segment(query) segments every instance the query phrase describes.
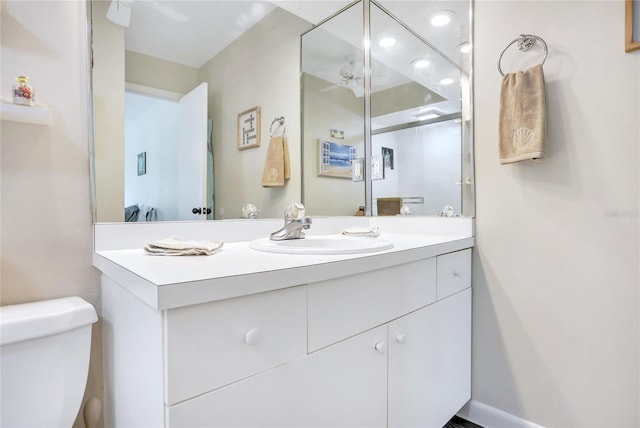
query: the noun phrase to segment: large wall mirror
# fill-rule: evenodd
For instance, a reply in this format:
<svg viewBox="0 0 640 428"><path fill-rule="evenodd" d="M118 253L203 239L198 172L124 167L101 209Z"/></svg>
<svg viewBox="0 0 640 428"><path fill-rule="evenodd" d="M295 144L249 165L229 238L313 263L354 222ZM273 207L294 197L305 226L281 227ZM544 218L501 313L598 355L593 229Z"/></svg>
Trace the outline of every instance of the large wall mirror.
<svg viewBox="0 0 640 428"><path fill-rule="evenodd" d="M470 69L470 3L461 1L371 1L363 22L363 4L358 3L302 35L303 134L303 197L310 211L328 215L353 215L363 206L373 215L473 215L473 175L471 158ZM363 59L367 51L362 39L369 40L369 79ZM367 108L366 92L370 92L370 104Z"/></svg>
<svg viewBox="0 0 640 428"><path fill-rule="evenodd" d="M262 218L280 217L286 204L303 199L309 215L354 215L361 205L376 216L380 202L400 200L406 214L437 215L450 205L452 215L473 215L470 94L470 54L460 50L470 44L470 1L393 1L366 2L370 18L365 20L363 2L335 1L159 1L91 0L93 67L94 140L92 153L95 222L225 219L242 218L245 204L258 206ZM272 134L280 135L284 129L288 145L291 175L283 186L265 187L263 179ZM244 112L259 112L259 144L241 147L239 119ZM363 34L371 33L370 75L364 68ZM435 27L429 21L442 10L451 22ZM395 50L379 42L387 35L396 39ZM379 162L380 176L371 177L371 161ZM369 100L370 122L365 120L365 98ZM284 126L272 125L275 118L284 118ZM430 63L420 68L420 59Z"/></svg>

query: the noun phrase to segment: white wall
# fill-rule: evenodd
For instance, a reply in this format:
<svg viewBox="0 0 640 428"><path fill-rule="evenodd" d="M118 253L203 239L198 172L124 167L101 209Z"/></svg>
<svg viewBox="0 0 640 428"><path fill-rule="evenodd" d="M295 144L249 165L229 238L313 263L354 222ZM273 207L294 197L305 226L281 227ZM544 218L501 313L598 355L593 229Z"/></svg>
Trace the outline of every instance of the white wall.
<svg viewBox="0 0 640 428"><path fill-rule="evenodd" d="M424 196L424 204L407 204L415 215L436 215L447 205L451 205L458 216L461 212L461 188L459 183L461 179L461 142L460 125L453 121L449 121L372 136L372 154L380 154L383 146L394 150L395 169L385 168L385 179L373 181L373 198L382 197L399 197L408 198ZM374 203L373 211L375 215L377 211Z"/></svg>
<svg viewBox="0 0 640 428"><path fill-rule="evenodd" d="M156 208L158 220L178 220L178 179L179 175L177 158L179 158L179 123L180 108L177 102L152 98L127 92L126 96L125 145L125 191L124 206L140 204ZM137 154L146 152L146 174L138 176Z"/></svg>
<svg viewBox="0 0 640 428"><path fill-rule="evenodd" d="M447 121L420 128L422 145L424 145L424 156L422 164L424 178L425 200L424 215L437 215L447 205L453 207L455 215L460 215L462 208L461 182L462 178L461 165L462 153L460 124L453 121Z"/></svg>
<svg viewBox="0 0 640 428"><path fill-rule="evenodd" d="M393 150L394 156L394 169L389 168L384 162L384 179L372 180L372 215L378 215L376 199L380 197L405 197L417 195L423 195L422 171L414 169L417 162L410 161L423 158L423 146L417 141L415 128L409 129L372 136L372 156L382 156L382 147ZM401 185L400 183L401 177L412 177ZM409 207L415 211L416 206Z"/></svg>
<svg viewBox="0 0 640 428"><path fill-rule="evenodd" d="M0 223L2 231L0 269L0 304L4 305L67 296L77 295L94 304L99 302L99 277L92 265L92 223L90 197L88 126L86 7L83 1L5 1L1 4L1 47L0 86L2 99L10 99L10 89L15 76L25 74L31 78L38 102L47 104L51 110L51 126L41 126L2 121L0 141L2 209ZM90 373L86 396L101 396L101 327L96 323L94 330Z"/></svg>
<svg viewBox="0 0 640 428"><path fill-rule="evenodd" d="M477 203L477 246L474 257L473 399L547 427L636 427L640 425L639 406L639 223L640 53L624 54L624 1L490 1L480 0L475 3L475 147ZM500 166L497 158L498 102L501 78L496 68L497 56L508 43L522 33L532 33L544 37L550 49L545 68L548 128L545 160ZM539 62L539 53L517 54L521 61ZM502 69L513 71L507 61Z"/></svg>

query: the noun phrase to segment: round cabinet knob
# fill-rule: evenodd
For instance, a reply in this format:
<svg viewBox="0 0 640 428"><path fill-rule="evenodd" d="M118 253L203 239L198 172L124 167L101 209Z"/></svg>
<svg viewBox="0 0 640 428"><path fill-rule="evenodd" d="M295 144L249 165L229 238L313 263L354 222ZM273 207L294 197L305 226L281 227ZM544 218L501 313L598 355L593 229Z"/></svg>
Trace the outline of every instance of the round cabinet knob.
<svg viewBox="0 0 640 428"><path fill-rule="evenodd" d="M385 353L386 349L386 343L384 342L377 342L374 347L376 351L377 351L380 353Z"/></svg>
<svg viewBox="0 0 640 428"><path fill-rule="evenodd" d="M457 270L453 270L453 276L456 277L461 277L461 275Z"/></svg>
<svg viewBox="0 0 640 428"><path fill-rule="evenodd" d="M406 340L406 333L398 333L396 336L396 341L401 344L404 344Z"/></svg>
<svg viewBox="0 0 640 428"><path fill-rule="evenodd" d="M247 345L255 345L259 342L261 338L261 334L259 329L253 328L247 331L244 336L244 340Z"/></svg>

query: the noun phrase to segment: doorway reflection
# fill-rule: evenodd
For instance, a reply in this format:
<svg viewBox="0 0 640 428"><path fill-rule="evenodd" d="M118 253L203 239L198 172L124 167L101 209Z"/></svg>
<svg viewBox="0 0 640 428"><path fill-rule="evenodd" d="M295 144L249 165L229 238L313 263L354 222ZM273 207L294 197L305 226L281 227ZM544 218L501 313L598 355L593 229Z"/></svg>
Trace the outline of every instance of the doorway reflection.
<svg viewBox="0 0 640 428"><path fill-rule="evenodd" d="M372 137L372 156L381 156L384 169L384 178L372 182L373 203L372 207L373 215L407 214L424 215L440 215L443 211L450 212L446 207L452 207L452 215L461 215L461 158L462 154L460 118L452 119L399 129L395 128L375 131ZM392 203L399 199L396 212L387 211L379 212L379 207L388 207L388 203Z"/></svg>

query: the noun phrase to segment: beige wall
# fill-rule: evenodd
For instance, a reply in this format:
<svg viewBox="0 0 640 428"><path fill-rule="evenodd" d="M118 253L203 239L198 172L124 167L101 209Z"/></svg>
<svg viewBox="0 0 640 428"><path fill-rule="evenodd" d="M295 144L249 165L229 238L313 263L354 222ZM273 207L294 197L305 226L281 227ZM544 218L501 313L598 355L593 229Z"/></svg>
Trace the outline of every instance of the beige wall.
<svg viewBox="0 0 640 428"><path fill-rule="evenodd" d="M186 94L195 88L200 82L198 79L198 69L173 62L126 50L125 55L125 81L127 82L164 90L182 94Z"/></svg>
<svg viewBox="0 0 640 428"><path fill-rule="evenodd" d="M360 206L365 206L365 194L364 181L354 182L350 179L321 176L318 175L319 154L318 149L318 140L323 139L356 147L358 157L364 158L364 97L355 97L348 88L335 86L332 90L322 90L335 85L308 74L304 74L304 134L303 138L304 150L304 189L303 199L308 212L315 215L354 215ZM345 138L341 141L330 137L330 129L343 130Z"/></svg>
<svg viewBox="0 0 640 428"><path fill-rule="evenodd" d="M623 37L624 2L618 1L477 1L475 5L475 133L477 200L477 246L474 256L473 398L546 427L636 427L640 425L639 406L639 222L640 52L624 54ZM548 127L546 160L499 166L497 150L498 99L501 79L495 66L499 53L510 41L525 31L539 35L549 44L549 55L545 67ZM532 59L534 64L540 56L528 52ZM505 62L502 69L514 71Z"/></svg>
<svg viewBox="0 0 640 428"><path fill-rule="evenodd" d="M92 228L89 169L86 19L85 3L80 1L6 1L2 3L1 21L2 59L0 71L1 97L8 100L14 77L21 74L28 75L36 92L37 101L48 105L51 110L51 126L42 126L3 121L0 139L1 215L0 304L4 305L67 296L78 295L93 304L99 304L99 277L92 265ZM102 396L100 327L94 328L92 358L86 396Z"/></svg>
<svg viewBox="0 0 640 428"><path fill-rule="evenodd" d="M300 95L299 70L300 34L310 27L308 23L280 9L276 9L201 68L200 80L209 82L209 115L213 120L214 165L216 218L239 218L243 204L252 203L262 210L261 216L267 218L281 217L283 210L288 204L299 200L301 192L300 140ZM269 128L274 117L285 116L291 163L291 178L283 188L262 188L261 184L264 165L269 144ZM261 106L261 147L241 150L237 148L238 131L237 124L237 114L256 106ZM220 207L225 211L221 216Z"/></svg>
<svg viewBox="0 0 640 428"><path fill-rule="evenodd" d="M97 222L124 221L124 124L125 102L124 92L125 88L124 73L124 33L123 28L106 19L106 13L110 2L94 0L92 4L93 10L93 97L95 121L94 158L96 181L96 189Z"/></svg>

